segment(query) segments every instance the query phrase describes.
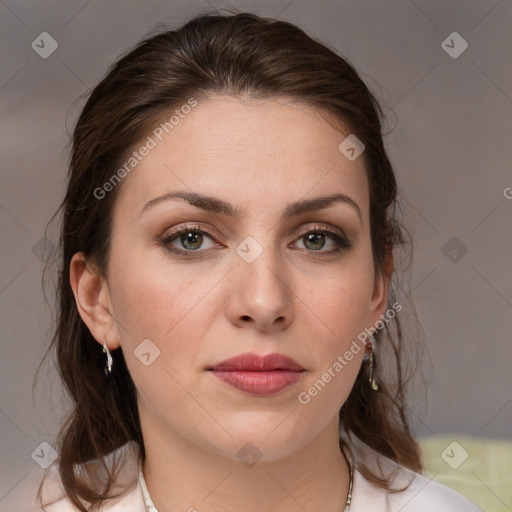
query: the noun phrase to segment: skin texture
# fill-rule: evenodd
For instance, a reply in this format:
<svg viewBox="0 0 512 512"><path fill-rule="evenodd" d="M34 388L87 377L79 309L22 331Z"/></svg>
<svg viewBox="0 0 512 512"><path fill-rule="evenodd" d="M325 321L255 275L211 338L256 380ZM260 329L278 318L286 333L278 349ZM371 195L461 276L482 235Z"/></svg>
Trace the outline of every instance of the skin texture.
<svg viewBox="0 0 512 512"><path fill-rule="evenodd" d="M99 344L106 338L111 351L121 346L138 393L138 403L147 457L143 468L151 496L160 512L197 511L342 511L348 490L348 466L338 447L338 413L352 388L363 358L362 350L305 406L298 401L299 392L309 389L366 328L371 328L386 310L391 261L385 273L374 278L369 221L369 192L362 156L350 162L337 148L350 131L342 133L319 112L284 99L253 99L216 96L201 101L124 179L114 210L112 243L107 278L100 277L78 252L71 262L71 282L80 314ZM300 381L271 397L254 396L231 387L214 377L206 368L245 351L264 355L278 351L293 358L305 368ZM182 199L162 201L140 214L147 201L177 189L215 196L246 212L239 219L198 209ZM324 209L281 220L281 214L290 202L336 193L348 194L361 209L361 221L354 207L340 202ZM186 224L213 231L192 242L178 236L169 246L187 252L191 257L172 254L158 241ZM338 244L328 236L315 241L303 236L314 228L341 229L353 246L331 254ZM146 367L133 352L147 338L160 349L160 355ZM256 240L263 252L250 264L235 251L248 236ZM250 441L262 456L252 468L242 464L236 454Z"/></svg>

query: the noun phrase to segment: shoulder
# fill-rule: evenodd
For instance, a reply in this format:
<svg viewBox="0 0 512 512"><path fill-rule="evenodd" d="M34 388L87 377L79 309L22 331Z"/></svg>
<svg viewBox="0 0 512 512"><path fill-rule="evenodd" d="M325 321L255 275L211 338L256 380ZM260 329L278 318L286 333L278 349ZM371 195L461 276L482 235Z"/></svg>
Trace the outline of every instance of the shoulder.
<svg viewBox="0 0 512 512"><path fill-rule="evenodd" d="M430 512L435 509L438 512L484 512L477 506L464 496L452 489L435 481L431 478L427 478L406 468L400 467L397 480L405 485L409 484L406 490L401 492L388 494L388 500L391 506L391 510L400 510L403 512Z"/></svg>
<svg viewBox="0 0 512 512"><path fill-rule="evenodd" d="M119 490L120 494L118 498L108 501L105 505L101 507L100 512L145 512L145 507L142 495L138 481L138 448L132 443L128 443L105 458L106 463L108 463L122 455L123 464L120 468L116 481L121 484ZM42 495L43 499L44 509L37 509L46 512L79 512L65 493L59 477L57 467L53 467L49 473L45 482Z"/></svg>
<svg viewBox="0 0 512 512"><path fill-rule="evenodd" d="M145 512L145 507L139 486L132 489L124 493L122 497L111 504L107 504L100 509L100 512ZM79 512L79 509L76 508L67 497L63 497L48 505L45 505L44 512Z"/></svg>
<svg viewBox="0 0 512 512"><path fill-rule="evenodd" d="M377 486L370 482L356 469L354 473L353 498L353 505L350 512L364 512L370 509L376 512L430 512L434 511L439 512L483 512L483 510L459 493L443 485L401 466L386 458L379 456L380 466L387 472L394 475L392 481L393 491L388 491Z"/></svg>

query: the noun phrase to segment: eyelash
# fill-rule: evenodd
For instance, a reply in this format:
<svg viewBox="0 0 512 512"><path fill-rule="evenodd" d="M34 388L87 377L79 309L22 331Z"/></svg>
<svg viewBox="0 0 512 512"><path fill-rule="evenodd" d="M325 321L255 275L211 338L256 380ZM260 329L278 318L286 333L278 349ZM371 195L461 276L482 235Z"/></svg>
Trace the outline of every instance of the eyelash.
<svg viewBox="0 0 512 512"><path fill-rule="evenodd" d="M194 251L192 250L180 250L170 246L170 243L177 239L184 234L193 233L205 234L214 239L215 235L207 229L201 228L195 225L187 225L162 238L159 242L165 249L171 253L188 257L193 257L192 254L208 251L208 249L204 250L199 249ZM332 230L324 228L315 227L310 229L301 234L297 239L298 240L310 234L322 234L326 235L330 238L337 244L336 248L330 251L322 251L306 250L307 252L331 255L337 254L352 247L352 244L343 236Z"/></svg>

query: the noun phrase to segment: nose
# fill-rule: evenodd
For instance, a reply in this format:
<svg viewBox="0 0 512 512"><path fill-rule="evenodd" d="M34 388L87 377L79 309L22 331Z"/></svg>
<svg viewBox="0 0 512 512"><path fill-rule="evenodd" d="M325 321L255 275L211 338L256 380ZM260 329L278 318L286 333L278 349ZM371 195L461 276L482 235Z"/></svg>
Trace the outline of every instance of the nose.
<svg viewBox="0 0 512 512"><path fill-rule="evenodd" d="M266 247L255 260L249 263L237 255L235 259L233 270L229 274L229 295L227 303L227 315L231 322L238 327L246 328L251 326L261 331L270 332L286 328L293 321L294 311L294 300L296 296L293 290L293 283L282 257L270 248Z"/></svg>

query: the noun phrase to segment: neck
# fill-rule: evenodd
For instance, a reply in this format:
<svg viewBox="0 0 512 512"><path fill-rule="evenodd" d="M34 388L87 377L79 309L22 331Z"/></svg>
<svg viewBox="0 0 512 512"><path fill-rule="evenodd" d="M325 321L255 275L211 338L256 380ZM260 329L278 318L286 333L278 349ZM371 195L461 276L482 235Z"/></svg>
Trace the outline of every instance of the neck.
<svg viewBox="0 0 512 512"><path fill-rule="evenodd" d="M159 512L220 512L278 510L285 512L302 512L306 510L322 510L326 512L343 512L346 503L350 478L350 469L339 446L338 421L336 417L320 434L309 443L286 457L268 462L259 461L251 467L245 466L237 459L233 460L191 443L176 433L165 432L159 435L157 429L145 429L144 438L146 457L142 468L152 501Z"/></svg>

